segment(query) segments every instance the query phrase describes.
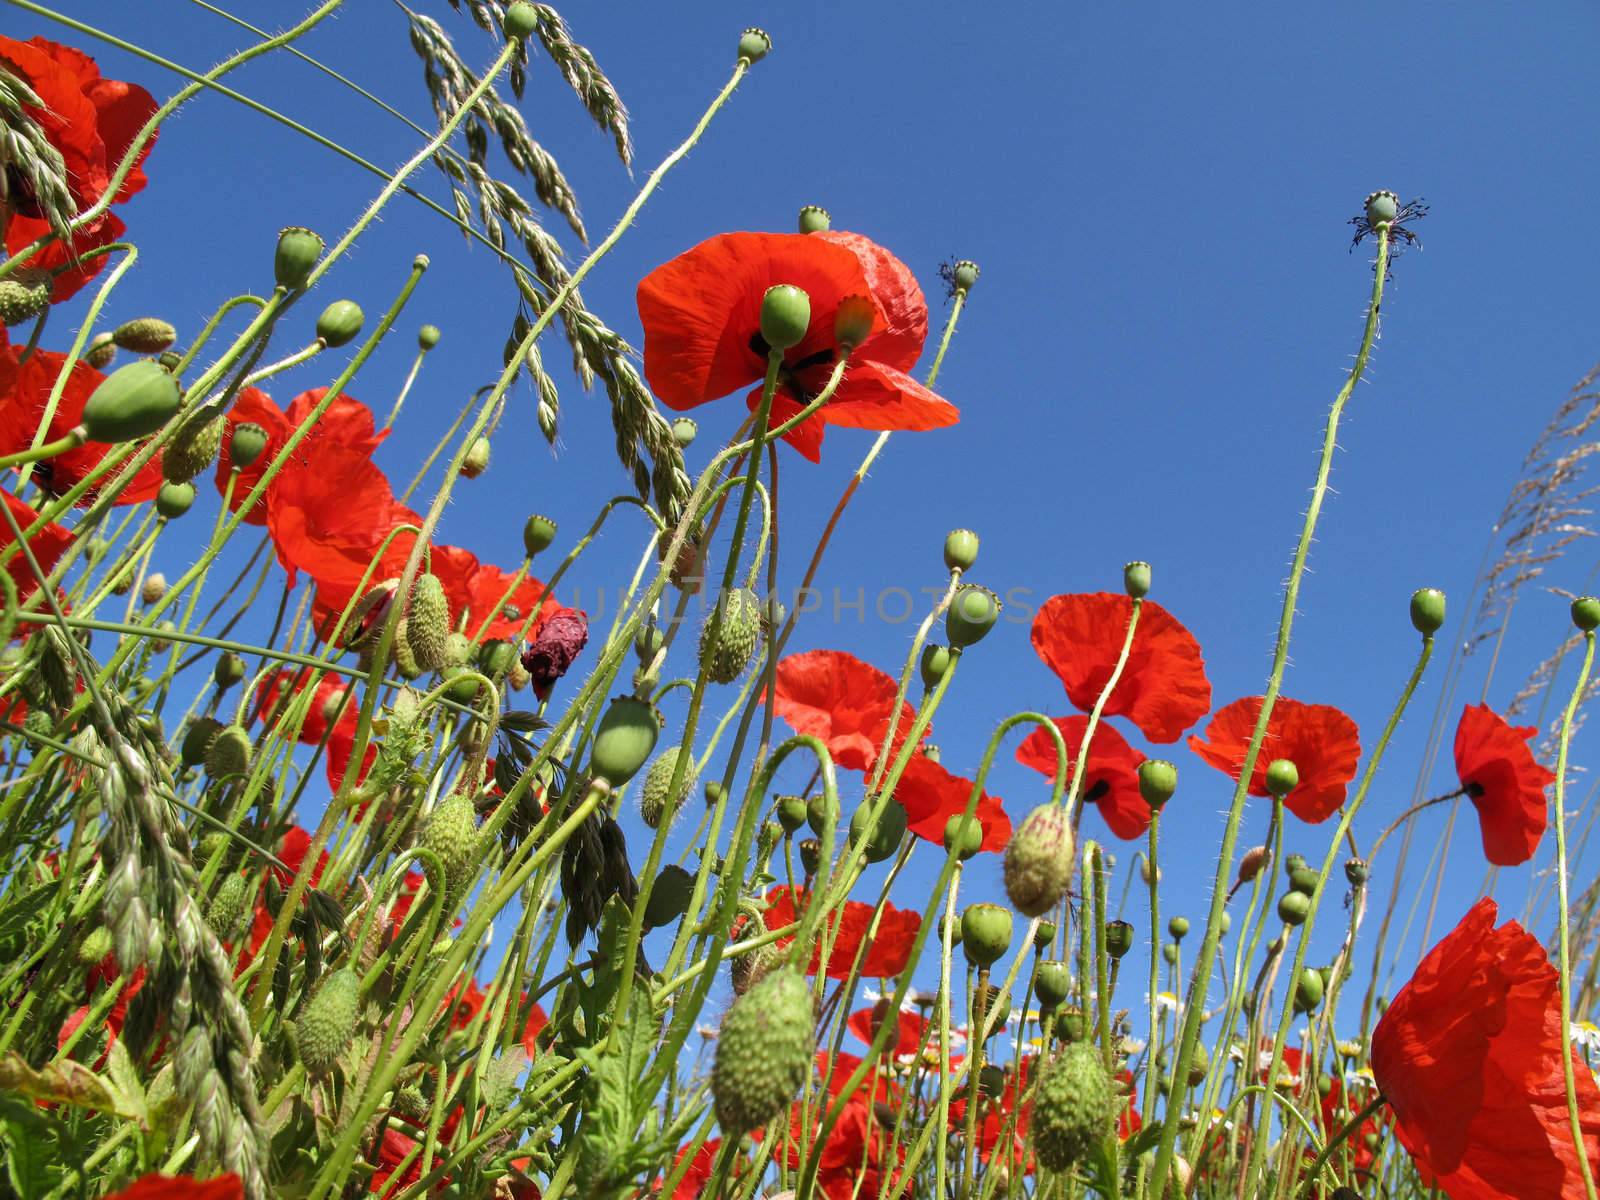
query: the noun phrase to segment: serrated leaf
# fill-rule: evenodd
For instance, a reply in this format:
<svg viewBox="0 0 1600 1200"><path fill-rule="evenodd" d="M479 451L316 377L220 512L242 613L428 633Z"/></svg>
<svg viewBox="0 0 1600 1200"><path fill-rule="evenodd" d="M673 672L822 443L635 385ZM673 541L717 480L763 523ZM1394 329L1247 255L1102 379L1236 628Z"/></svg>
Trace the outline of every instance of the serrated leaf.
<svg viewBox="0 0 1600 1200"><path fill-rule="evenodd" d="M587 1047L579 1051L579 1058L591 1067L581 1123L578 1128L579 1176L589 1182L591 1197L618 1197L629 1190L631 1179L656 1159L653 1141L638 1136L645 1115L651 1108L650 1099L639 1096L655 1043L656 1021L649 999L642 988L631 991L627 1014L616 1018L611 1037L603 1048Z"/></svg>
<svg viewBox="0 0 1600 1200"><path fill-rule="evenodd" d="M528 1055L522 1047L518 1046L493 1059L484 1073L481 1083L482 1096L486 1105L492 1110L506 1109L518 1090L518 1081L529 1063Z"/></svg>
<svg viewBox="0 0 1600 1200"><path fill-rule="evenodd" d="M136 1106L119 1092L109 1080L98 1075L86 1065L70 1059L60 1060L35 1071L17 1052L8 1052L0 1061L0 1090L24 1096L32 1100L72 1106L141 1120L145 1115L143 1101Z"/></svg>

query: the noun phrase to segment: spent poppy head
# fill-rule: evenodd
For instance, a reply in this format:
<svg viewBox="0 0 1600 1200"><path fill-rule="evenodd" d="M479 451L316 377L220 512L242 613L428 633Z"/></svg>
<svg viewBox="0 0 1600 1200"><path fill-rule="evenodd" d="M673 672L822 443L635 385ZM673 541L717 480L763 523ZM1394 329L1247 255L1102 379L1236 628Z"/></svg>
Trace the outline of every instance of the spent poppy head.
<svg viewBox="0 0 1600 1200"><path fill-rule="evenodd" d="M1511 867L1532 859L1547 825L1546 789L1557 776L1536 761L1528 743L1537 731L1534 726L1513 727L1486 705L1467 705L1459 721L1454 742L1455 765L1460 783L1477 810L1485 855L1491 864Z"/></svg>
<svg viewBox="0 0 1600 1200"><path fill-rule="evenodd" d="M1281 759L1295 763L1300 780L1284 799L1285 806L1300 819L1313 824L1323 821L1344 804L1347 789L1356 772L1360 754L1359 732L1355 722L1335 706L1302 703L1283 696L1277 697L1255 762L1248 790L1250 795L1268 797L1267 772L1270 762ZM1264 699L1259 696L1238 699L1215 713L1202 735L1191 735L1189 745L1205 762L1238 780Z"/></svg>
<svg viewBox="0 0 1600 1200"><path fill-rule="evenodd" d="M889 675L843 651L817 650L787 656L777 664L773 709L799 734L813 736L824 742L836 766L865 771L872 767L881 749L898 692L896 681ZM902 700L896 749L914 724L914 708Z"/></svg>
<svg viewBox="0 0 1600 1200"><path fill-rule="evenodd" d="M1114 835L1125 841L1143 836L1151 822L1151 809L1139 790L1139 768L1145 757L1131 746L1114 727L1102 722L1098 725L1090 745L1080 790L1084 801L1094 803ZM1017 748L1016 760L1053 780L1058 767L1055 741L1044 728L1036 728ZM1085 716L1077 715L1053 719L1066 745L1069 781L1089 719Z"/></svg>
<svg viewBox="0 0 1600 1200"><path fill-rule="evenodd" d="M1123 672L1103 707L1104 716L1125 715L1151 742L1172 743L1210 709L1211 689L1199 643L1187 629L1158 604L1145 599ZM1046 601L1033 621L1031 637L1036 654L1060 679L1072 703L1082 711L1091 711L1113 674L1126 639L1134 601L1122 593L1059 594Z"/></svg>

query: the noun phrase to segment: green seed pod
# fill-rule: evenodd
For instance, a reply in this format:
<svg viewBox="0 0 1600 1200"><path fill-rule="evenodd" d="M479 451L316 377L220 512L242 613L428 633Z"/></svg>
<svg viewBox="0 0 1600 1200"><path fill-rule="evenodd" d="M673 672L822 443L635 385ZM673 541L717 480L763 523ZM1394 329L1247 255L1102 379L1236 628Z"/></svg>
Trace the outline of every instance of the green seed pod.
<svg viewBox="0 0 1600 1200"><path fill-rule="evenodd" d="M867 296L853 295L841 300L835 312L834 331L835 342L847 352L855 350L871 336L878 317L878 308Z"/></svg>
<svg viewBox="0 0 1600 1200"><path fill-rule="evenodd" d="M674 440L680 450L689 448L695 440L698 430L697 423L690 417L679 417L674 420L671 427Z"/></svg>
<svg viewBox="0 0 1600 1200"><path fill-rule="evenodd" d="M445 694L447 698L459 704L471 704L477 697L483 685L475 674L458 665L446 666L442 673L449 684ZM450 652L447 638L447 661Z"/></svg>
<svg viewBox="0 0 1600 1200"><path fill-rule="evenodd" d="M1134 939L1134 928L1131 923L1120 920L1106 922L1104 933L1106 951L1114 959L1121 959L1131 950Z"/></svg>
<svg viewBox="0 0 1600 1200"><path fill-rule="evenodd" d="M426 352L434 348L438 343L442 335L440 329L434 324L424 324L418 331L418 346L421 351Z"/></svg>
<svg viewBox="0 0 1600 1200"><path fill-rule="evenodd" d="M1160 811L1175 792L1178 779L1176 766L1169 761L1160 759L1147 759L1140 764L1138 773L1141 796L1153 811Z"/></svg>
<svg viewBox="0 0 1600 1200"><path fill-rule="evenodd" d="M146 436L161 428L180 409L181 395L177 380L156 362L144 359L123 366L104 379L86 401L81 420L88 441L120 443Z"/></svg>
<svg viewBox="0 0 1600 1200"><path fill-rule="evenodd" d="M539 15L534 6L520 0L516 0L506 8L503 27L508 40L523 40L530 36L539 26Z"/></svg>
<svg viewBox="0 0 1600 1200"><path fill-rule="evenodd" d="M799 210L798 223L798 232L803 234L828 231L831 226L831 214L824 208L814 205L805 205Z"/></svg>
<svg viewBox="0 0 1600 1200"><path fill-rule="evenodd" d="M738 44L738 57L750 64L758 62L768 54L772 47L772 40L764 30L753 27L743 31Z"/></svg>
<svg viewBox="0 0 1600 1200"><path fill-rule="evenodd" d="M1086 1025L1082 1012L1075 1007L1062 1007L1056 1015L1054 1023L1054 1030L1057 1037L1065 1043L1083 1042L1086 1032Z"/></svg>
<svg viewBox="0 0 1600 1200"><path fill-rule="evenodd" d="M329 304L318 317L316 325L316 335L327 347L338 348L352 341L359 335L364 323L364 315L361 309L355 302L348 300L338 300Z"/></svg>
<svg viewBox="0 0 1600 1200"><path fill-rule="evenodd" d="M116 347L109 332L100 332L93 337L83 356L84 362L97 371L104 371L116 358Z"/></svg>
<svg viewBox="0 0 1600 1200"><path fill-rule="evenodd" d="M469 447L460 469L460 474L469 480L477 478L486 471L490 461L491 446L488 437L479 436Z"/></svg>
<svg viewBox="0 0 1600 1200"><path fill-rule="evenodd" d="M206 923L220 940L230 941L237 935L251 906L252 894L251 882L245 875L235 872L225 877L209 902L205 915Z"/></svg>
<svg viewBox="0 0 1600 1200"><path fill-rule="evenodd" d="M1302 925L1309 915L1310 907L1310 899L1306 894L1296 891L1290 891L1281 898L1277 907L1279 917L1286 925L1295 926Z"/></svg>
<svg viewBox="0 0 1600 1200"><path fill-rule="evenodd" d="M78 946L77 959L80 964L93 965L102 962L106 957L114 952L114 936L108 927L101 924L88 932Z"/></svg>
<svg viewBox="0 0 1600 1200"><path fill-rule="evenodd" d="M899 802L891 799L883 807L877 824L862 848L863 857L869 864L885 861L896 853L905 835L908 823L907 813ZM853 812L849 829L849 842L853 847L862 841L870 814L868 805L864 802Z"/></svg>
<svg viewBox="0 0 1600 1200"><path fill-rule="evenodd" d="M517 657L517 648L504 639L491 639L481 644L477 650L477 663L482 672L494 678L503 677L509 672Z"/></svg>
<svg viewBox="0 0 1600 1200"><path fill-rule="evenodd" d="M1275 759L1269 763L1266 773L1265 783L1270 794L1281 800L1289 794L1299 783L1298 769L1294 763L1286 759Z"/></svg>
<svg viewBox="0 0 1600 1200"><path fill-rule="evenodd" d="M246 422L235 426L230 439L229 457L235 468L246 468L252 465L266 449L269 439L266 430L256 423Z"/></svg>
<svg viewBox="0 0 1600 1200"><path fill-rule="evenodd" d="M964 812L952 815L947 821L943 835L943 843L947 851L953 850L961 861L969 860L981 851L983 836L981 824L975 816L969 817Z"/></svg>
<svg viewBox="0 0 1600 1200"><path fill-rule="evenodd" d="M201 716L193 719L186 728L180 747L180 759L185 767L195 767L205 762L208 748L212 740L224 726L216 719L206 716Z"/></svg>
<svg viewBox="0 0 1600 1200"><path fill-rule="evenodd" d="M1386 190L1379 190L1369 195L1364 202L1365 214L1368 224L1374 226L1395 221L1398 216L1400 204L1398 196L1394 192Z"/></svg>
<svg viewBox="0 0 1600 1200"><path fill-rule="evenodd" d="M39 273L25 279L15 276L0 280L0 325L15 327L31 320L43 313L50 305L52 287L49 276Z"/></svg>
<svg viewBox="0 0 1600 1200"><path fill-rule="evenodd" d="M242 656L235 652L224 652L217 660L213 672L213 681L219 690L225 690L240 682L246 671L246 665Z"/></svg>
<svg viewBox="0 0 1600 1200"><path fill-rule="evenodd" d="M1134 561L1126 564L1124 568L1124 584L1126 594L1135 599L1140 599L1148 594L1151 584L1151 564L1143 561Z"/></svg>
<svg viewBox="0 0 1600 1200"><path fill-rule="evenodd" d="M155 361L163 368L176 377L179 366L184 357L175 351L169 350L161 353L157 356Z"/></svg>
<svg viewBox="0 0 1600 1200"><path fill-rule="evenodd" d="M675 864L669 864L661 869L654 881L644 915L645 925L650 928L662 928L678 920L687 910L693 893L694 877L685 869Z"/></svg>
<svg viewBox="0 0 1600 1200"><path fill-rule="evenodd" d="M1322 974L1316 970L1307 968L1302 970L1296 989L1294 1004L1295 1012L1308 1013L1315 1011L1321 1003L1325 990L1325 982Z"/></svg>
<svg viewBox="0 0 1600 1200"><path fill-rule="evenodd" d="M523 538L526 555L531 558L548 548L553 542L557 533L557 523L547 517L535 514L529 517L525 523L523 531Z"/></svg>
<svg viewBox="0 0 1600 1200"><path fill-rule="evenodd" d="M322 254L324 247L323 239L313 231L300 227L289 227L280 232L276 249L274 265L275 280L278 285L291 291L298 291L303 287Z"/></svg>
<svg viewBox="0 0 1600 1200"><path fill-rule="evenodd" d="M1289 874L1289 883L1292 890L1303 894L1309 897L1315 895L1320 879L1320 872L1307 866L1294 869Z"/></svg>
<svg viewBox="0 0 1600 1200"><path fill-rule="evenodd" d="M1065 891L1072 871L1075 840L1069 820L1061 807L1046 803L1030 812L1007 845L1004 862L1004 879L1007 895L1014 907L1026 917L1042 916L1055 906Z"/></svg>
<svg viewBox="0 0 1600 1200"><path fill-rule="evenodd" d="M811 1069L814 1049L813 1020L808 986L795 968L785 966L773 970L732 1003L721 1024L711 1076L711 1089L717 1119L726 1137L737 1138L762 1126L785 1109L799 1091Z"/></svg>
<svg viewBox="0 0 1600 1200"><path fill-rule="evenodd" d="M697 776L691 754L677 798L669 794L669 789L682 749L678 744L661 752L647 770L639 796L640 814L646 825L653 829L659 828L661 822L676 812L679 800L694 788Z"/></svg>
<svg viewBox="0 0 1600 1200"><path fill-rule="evenodd" d="M204 763L207 774L214 782L242 776L248 772L252 755L252 748L249 734L242 726L234 724L220 729L210 741L206 749Z"/></svg>
<svg viewBox="0 0 1600 1200"><path fill-rule="evenodd" d="M196 496L196 490L193 484L188 482L179 483L168 481L162 484L158 491L155 502L158 514L163 518L170 520L176 519L186 514L192 506Z"/></svg>
<svg viewBox="0 0 1600 1200"><path fill-rule="evenodd" d="M1299 854L1290 854L1285 859L1284 866L1286 873L1291 875L1295 871L1303 868L1307 866L1307 861L1303 855Z"/></svg>
<svg viewBox="0 0 1600 1200"><path fill-rule="evenodd" d="M959 917L948 923L942 914L939 921L938 930L940 944L943 945L948 924L951 947L959 946L962 941L962 931Z"/></svg>
<svg viewBox="0 0 1600 1200"><path fill-rule="evenodd" d="M792 284L779 284L768 288L763 297L759 318L761 336L771 349L781 351L792 348L805 338L811 318L810 296L802 289Z"/></svg>
<svg viewBox="0 0 1600 1200"><path fill-rule="evenodd" d="M449 644L450 626L449 602L442 581L434 574L422 574L415 579L406 616L406 637L411 654L419 668L425 672L439 671L450 664Z"/></svg>
<svg viewBox="0 0 1600 1200"><path fill-rule="evenodd" d="M1190 923L1187 918L1180 916L1173 916L1168 923L1168 933L1175 941L1180 942L1190 932Z"/></svg>
<svg viewBox="0 0 1600 1200"><path fill-rule="evenodd" d="M987 1022L991 1009L995 1014L992 1029L994 1033L1003 1030L1010 1016L1012 1005L1010 994L992 983L981 983L974 986L970 1008L971 1024L975 1029Z"/></svg>
<svg viewBox="0 0 1600 1200"><path fill-rule="evenodd" d="M391 655L394 666L401 676L408 680L414 680L423 673L417 663L409 640L409 621L403 616L397 625L391 648Z"/></svg>
<svg viewBox="0 0 1600 1200"><path fill-rule="evenodd" d="M1324 1072L1319 1074L1317 1082L1317 1089L1319 1097L1324 1099L1328 1097L1332 1091L1333 1081L1331 1076Z"/></svg>
<svg viewBox="0 0 1600 1200"><path fill-rule="evenodd" d="M969 961L979 967L988 967L1001 958L1010 947L1013 929L1012 914L1000 905L981 903L967 906L961 917L963 949Z"/></svg>
<svg viewBox="0 0 1600 1200"><path fill-rule="evenodd" d="M219 416L203 421L189 421L180 426L163 451L161 466L164 478L173 483L188 483L212 466L219 454L225 421Z"/></svg>
<svg viewBox="0 0 1600 1200"><path fill-rule="evenodd" d="M704 784L703 792L707 808L713 808L722 800L724 793L723 785L718 780L709 780Z"/></svg>
<svg viewBox="0 0 1600 1200"><path fill-rule="evenodd" d="M940 749L936 744L930 743L925 743L922 748L922 757L928 761L937 764L942 761L942 753Z"/></svg>
<svg viewBox="0 0 1600 1200"><path fill-rule="evenodd" d="M622 786L643 767L653 750L660 732L660 722L655 708L647 701L630 696L618 696L613 699L601 719L593 741L590 766L591 774L604 780L614 788Z"/></svg>
<svg viewBox="0 0 1600 1200"><path fill-rule="evenodd" d="M943 549L943 555L946 568L952 571L969 571L975 563L979 550L979 536L969 529L957 529L947 535Z"/></svg>
<svg viewBox="0 0 1600 1200"><path fill-rule="evenodd" d="M1433 588L1422 588L1414 592L1410 600L1410 618L1416 630L1426 636L1430 636L1442 628L1446 615L1446 595L1441 590Z"/></svg>
<svg viewBox="0 0 1600 1200"><path fill-rule="evenodd" d="M791 835L807 822L807 804L805 798L795 795L784 795L778 797L775 803L775 815L786 833Z"/></svg>
<svg viewBox="0 0 1600 1200"><path fill-rule="evenodd" d="M830 819L836 829L839 816L839 807L836 800L830 800L825 792L812 795L807 800L807 823L813 833L820 837L826 832Z"/></svg>
<svg viewBox="0 0 1600 1200"><path fill-rule="evenodd" d="M1584 633L1591 632L1600 626L1600 600L1592 596L1582 596L1572 601L1570 608L1571 618L1575 626Z"/></svg>
<svg viewBox="0 0 1600 1200"><path fill-rule="evenodd" d="M457 791L450 794L427 816L418 840L419 847L438 856L445 872L445 891L458 897L476 873L479 840L475 809L471 799L466 793Z"/></svg>
<svg viewBox="0 0 1600 1200"><path fill-rule="evenodd" d="M956 591L946 615L946 635L952 646L964 648L980 641L988 634L998 619L1001 607L999 599L990 589L967 583Z"/></svg>
<svg viewBox="0 0 1600 1200"><path fill-rule="evenodd" d="M151 355L160 353L171 347L177 339L177 332L173 324L158 318L146 317L131 320L117 327L112 333L112 340L118 348L132 352Z"/></svg>
<svg viewBox="0 0 1600 1200"><path fill-rule="evenodd" d="M954 266L951 273L951 281L956 291L964 293L970 291L977 281L980 273L978 265L970 260L960 260Z"/></svg>
<svg viewBox="0 0 1600 1200"><path fill-rule="evenodd" d="M920 661L920 673L925 690L931 690L936 687L950 667L953 660L949 649L936 643L924 646Z"/></svg>
<svg viewBox="0 0 1600 1200"><path fill-rule="evenodd" d="M352 968L344 967L329 975L302 1011L295 1027L299 1056L307 1071L313 1075L325 1073L333 1067L352 1040L359 1015L360 1001L360 978Z"/></svg>
<svg viewBox="0 0 1600 1200"><path fill-rule="evenodd" d="M803 872L808 877L814 877L820 864L821 848L819 842L814 838L804 838L798 844L798 850Z"/></svg>
<svg viewBox="0 0 1600 1200"><path fill-rule="evenodd" d="M1189 1087L1198 1087L1204 1080L1209 1067L1209 1053L1202 1042L1197 1041L1185 1079ZM1174 1055L1172 1047L1164 1048L1158 1058L1158 1067L1169 1075Z"/></svg>
<svg viewBox="0 0 1600 1200"><path fill-rule="evenodd" d="M1055 939L1057 930L1055 922L1045 920L1038 923L1034 936L1034 946L1036 950L1042 952L1049 949Z"/></svg>
<svg viewBox="0 0 1600 1200"><path fill-rule="evenodd" d="M1162 946L1162 954L1164 961L1171 965L1177 966L1179 958L1179 947L1177 943L1167 943Z"/></svg>
<svg viewBox="0 0 1600 1200"><path fill-rule="evenodd" d="M1055 1008L1066 1002L1072 993L1072 978L1069 964L1061 960L1048 960L1040 962L1035 979L1035 992L1042 1007Z"/></svg>
<svg viewBox="0 0 1600 1200"><path fill-rule="evenodd" d="M1112 1133L1114 1095L1112 1085L1099 1051L1087 1042L1078 1041L1067 1046L1039 1072L1032 1123L1035 1153L1041 1166L1061 1173L1087 1160L1096 1147Z"/></svg>
<svg viewBox="0 0 1600 1200"><path fill-rule="evenodd" d="M721 684L732 683L742 674L755 655L761 640L761 619L760 602L751 590L741 588L727 592L719 603L720 621L716 610L709 614L701 632L699 652L701 663L711 681ZM714 622L717 626L714 641L712 635Z"/></svg>
<svg viewBox="0 0 1600 1200"><path fill-rule="evenodd" d="M1360 887L1366 883L1370 874L1370 869L1366 862L1358 858L1350 858L1344 865L1344 869L1347 880L1352 887Z"/></svg>

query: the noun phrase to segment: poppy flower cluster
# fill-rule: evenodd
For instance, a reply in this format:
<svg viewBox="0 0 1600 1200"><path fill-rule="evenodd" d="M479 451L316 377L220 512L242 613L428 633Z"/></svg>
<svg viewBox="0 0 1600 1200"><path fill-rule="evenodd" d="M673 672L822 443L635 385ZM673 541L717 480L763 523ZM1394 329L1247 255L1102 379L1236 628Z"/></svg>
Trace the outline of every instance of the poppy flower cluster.
<svg viewBox="0 0 1600 1200"><path fill-rule="evenodd" d="M145 89L131 83L103 78L95 61L82 51L38 37L25 41L0 36L0 60L32 89L43 105L22 106L62 157L70 199L78 214L96 204L111 187L112 177L144 124L156 113L157 103ZM109 209L74 232L70 246L53 242L27 261L27 269L56 272L51 298L58 303L71 297L107 265L106 255L80 261L87 252L120 240L126 225ZM8 165L2 191L5 220L0 220L7 254L12 256L51 231L44 210L24 172ZM141 149L111 200L113 205L127 201L148 183L142 166L155 141L154 134Z"/></svg>
<svg viewBox="0 0 1600 1200"><path fill-rule="evenodd" d="M873 430L930 430L955 424L960 417L955 407L905 374L920 356L927 334L927 304L913 274L896 256L863 236L839 232L792 234L737 232L714 236L652 271L638 284L637 303L645 334L644 373L655 394L669 407L684 412L755 384L746 401L753 410L759 402L770 349L760 333L762 297L775 285L793 285L810 297L810 321L804 338L784 353L770 415L772 427L790 420L819 395L846 349L835 334L835 321L843 304L871 308L870 332L853 349L843 379L826 405L784 436L807 459L818 462L827 425Z"/></svg>
<svg viewBox="0 0 1600 1200"><path fill-rule="evenodd" d="M1263 797L1270 795L1266 780L1269 763L1280 758L1295 763L1300 780L1283 802L1290 812L1310 824L1323 822L1344 804L1348 786L1356 774L1360 755L1359 731L1355 722L1336 707L1306 703L1280 696L1276 700L1249 780L1248 795ZM1255 696L1234 701L1214 714L1203 735L1190 736L1189 746L1202 760L1238 780L1265 697Z"/></svg>
<svg viewBox="0 0 1600 1200"><path fill-rule="evenodd" d="M1546 788L1557 779L1555 774L1537 762L1528 743L1537 731L1534 726L1514 727L1484 704L1466 706L1459 721L1454 740L1454 756L1458 777L1478 815L1485 856L1491 864L1511 867L1531 860L1547 826Z"/></svg>

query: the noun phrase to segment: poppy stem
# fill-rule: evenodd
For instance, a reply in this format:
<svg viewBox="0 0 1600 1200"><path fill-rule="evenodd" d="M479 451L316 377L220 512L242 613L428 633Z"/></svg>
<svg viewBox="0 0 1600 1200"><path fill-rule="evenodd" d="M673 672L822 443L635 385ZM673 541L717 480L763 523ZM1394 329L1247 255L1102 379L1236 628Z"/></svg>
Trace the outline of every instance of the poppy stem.
<svg viewBox="0 0 1600 1200"><path fill-rule="evenodd" d="M1560 995L1561 1051L1567 1110L1578 1163L1588 1200L1597 1200L1596 1186L1590 1166L1577 1097L1573 1058L1571 1019L1571 986L1569 912L1565 818L1565 791L1567 754L1576 710L1585 693L1595 654L1594 630L1584 630L1585 654L1573 691L1564 713L1559 737L1554 798L1557 857L1556 865L1558 912L1558 962Z"/></svg>
<svg viewBox="0 0 1600 1200"><path fill-rule="evenodd" d="M1378 1091L1350 1120L1328 1139L1327 1143L1318 1153L1305 1173L1306 1187L1314 1186L1321 1170L1330 1156L1350 1138L1387 1103L1386 1097Z"/></svg>
<svg viewBox="0 0 1600 1200"><path fill-rule="evenodd" d="M45 443L35 448L0 457L0 470L51 458L81 447L86 439L82 426L77 426L57 441Z"/></svg>
<svg viewBox="0 0 1600 1200"><path fill-rule="evenodd" d="M1159 994L1161 949L1159 935L1159 897L1157 855L1161 809L1153 809L1148 831L1149 911L1150 965L1148 995L1150 1022L1147 1057L1152 1069L1147 1070L1145 1084L1144 1112L1153 1115L1156 1097L1156 1071L1152 1068L1159 1054L1161 1035L1165 1026L1164 1018L1160 1017L1157 1002Z"/></svg>

